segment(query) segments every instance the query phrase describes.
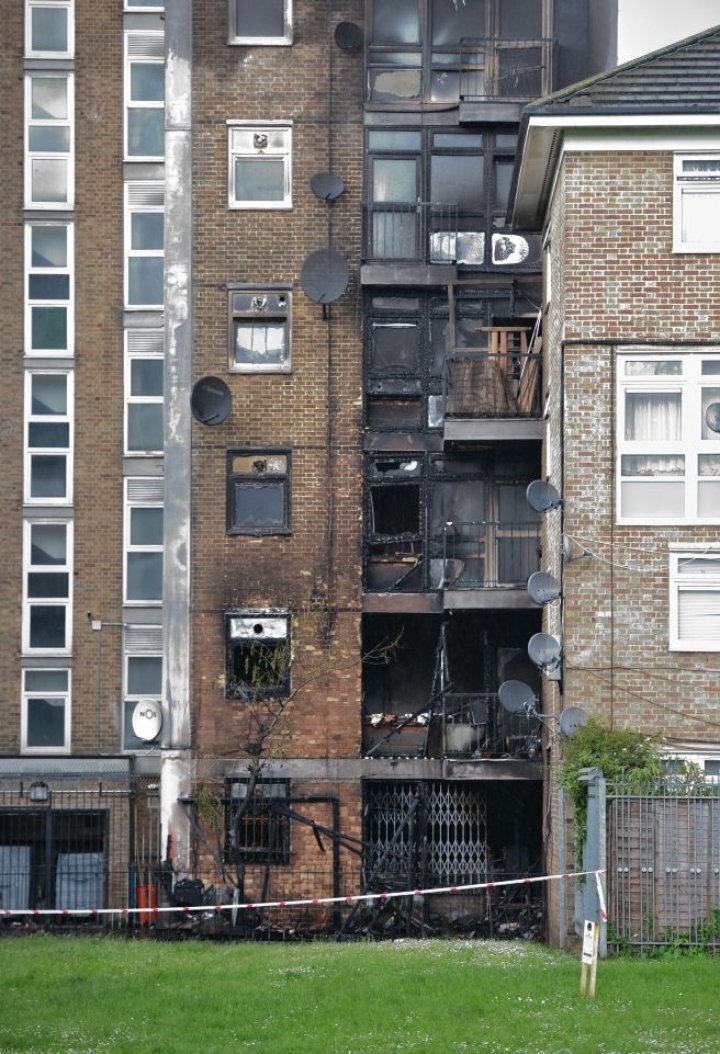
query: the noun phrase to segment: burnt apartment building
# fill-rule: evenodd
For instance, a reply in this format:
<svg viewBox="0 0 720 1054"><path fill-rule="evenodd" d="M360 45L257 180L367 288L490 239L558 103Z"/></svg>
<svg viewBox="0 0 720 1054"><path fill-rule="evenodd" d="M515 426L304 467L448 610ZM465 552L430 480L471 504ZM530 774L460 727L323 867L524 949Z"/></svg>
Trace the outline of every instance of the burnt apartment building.
<svg viewBox="0 0 720 1054"><path fill-rule="evenodd" d="M0 676L0 883L9 910L137 906L158 895L161 902L334 895L543 872L544 864L543 718L499 705L497 688L508 680L525 680L540 701L542 672L527 645L542 628L543 608L527 593L528 576L542 568L541 519L525 499L527 484L542 477L543 355L540 229L509 226L507 215L521 110L528 103L616 62L619 17L614 5L566 0L267 0L172 0L25 0L5 12L0 100L7 132L1 147L5 221L0 232L4 356L2 469L6 499ZM421 927L440 907L425 902L418 909Z"/></svg>

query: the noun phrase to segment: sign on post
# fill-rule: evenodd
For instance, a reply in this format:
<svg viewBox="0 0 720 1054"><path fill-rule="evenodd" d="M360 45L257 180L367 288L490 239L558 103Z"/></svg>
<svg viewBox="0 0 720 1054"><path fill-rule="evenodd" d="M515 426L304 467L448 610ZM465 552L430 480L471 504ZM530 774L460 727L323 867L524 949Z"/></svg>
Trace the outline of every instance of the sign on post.
<svg viewBox="0 0 720 1054"><path fill-rule="evenodd" d="M580 996L590 995L591 999L595 997L598 954L599 934L600 927L598 923L586 920L584 924L582 953L581 960L582 964L581 970ZM590 979L588 992L588 973Z"/></svg>

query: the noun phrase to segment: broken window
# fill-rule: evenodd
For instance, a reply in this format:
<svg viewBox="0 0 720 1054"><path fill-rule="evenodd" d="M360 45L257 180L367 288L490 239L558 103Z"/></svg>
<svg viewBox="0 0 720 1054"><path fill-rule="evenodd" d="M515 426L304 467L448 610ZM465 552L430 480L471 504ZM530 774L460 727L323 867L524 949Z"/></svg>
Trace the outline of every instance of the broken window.
<svg viewBox="0 0 720 1054"><path fill-rule="evenodd" d="M291 368L291 287L280 289L275 286L271 288L259 287L238 291L232 290L229 295L229 371L234 372L289 372Z"/></svg>
<svg viewBox="0 0 720 1054"><path fill-rule="evenodd" d="M229 534L290 534L290 452L285 450L277 451L243 449L228 451L227 529Z"/></svg>
<svg viewBox="0 0 720 1054"><path fill-rule="evenodd" d="M249 702L286 697L290 693L291 658L290 617L286 614L274 614L247 611L226 614L226 677L225 694L227 698L234 698Z"/></svg>
<svg viewBox="0 0 720 1054"><path fill-rule="evenodd" d="M288 863L290 859L290 820L284 811L289 806L290 781L258 782L248 800L249 785L246 781L233 781L229 783L226 804L226 860L231 863L252 862Z"/></svg>

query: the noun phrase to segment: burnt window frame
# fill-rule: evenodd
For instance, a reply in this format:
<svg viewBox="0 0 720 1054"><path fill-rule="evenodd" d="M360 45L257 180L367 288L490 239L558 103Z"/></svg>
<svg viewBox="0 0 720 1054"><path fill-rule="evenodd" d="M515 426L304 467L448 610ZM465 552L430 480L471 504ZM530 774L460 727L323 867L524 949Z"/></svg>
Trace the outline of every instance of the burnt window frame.
<svg viewBox="0 0 720 1054"><path fill-rule="evenodd" d="M244 535L255 536L288 535L292 533L291 520L291 449L284 447L279 448L261 447L234 447L227 450L226 461L227 490L226 497L226 533L231 536ZM237 488L241 485L260 488L272 485L282 489L282 523L272 522L253 524L237 523L235 514ZM242 472L234 469L234 460L239 457L253 459L259 462L277 457L285 458L285 471L264 472L259 469L254 472Z"/></svg>
<svg viewBox="0 0 720 1054"><path fill-rule="evenodd" d="M251 704L288 698L292 691L292 629L290 613L286 611L243 609L225 611L224 624L225 654L225 698ZM236 652L247 651L249 661L253 661L253 652L256 644L268 649L274 647L285 649L285 660L281 676L273 683L252 685L252 680L244 681L236 675ZM247 623L247 629L251 630L251 623L264 628L255 637L233 632L233 623L240 621ZM281 622L284 632L279 631Z"/></svg>
<svg viewBox="0 0 720 1054"><path fill-rule="evenodd" d="M272 808L272 801L280 801L288 810L291 799L291 780L275 779L259 780L255 786L251 803L241 820L246 836L242 843L233 831L235 815L234 803L246 800L247 792L243 795L239 789L248 787L249 780L230 778L226 782L225 811L225 846L224 857L226 863L262 863L289 864L291 860L291 819L286 813ZM250 838L254 832L262 837ZM271 832L276 835L272 840L269 836Z"/></svg>
<svg viewBox="0 0 720 1054"><path fill-rule="evenodd" d="M254 284L228 284L228 373L292 373L292 287L290 283ZM238 362L236 358L236 327L239 322L250 322L254 320L277 322L283 328L284 340L281 362Z"/></svg>

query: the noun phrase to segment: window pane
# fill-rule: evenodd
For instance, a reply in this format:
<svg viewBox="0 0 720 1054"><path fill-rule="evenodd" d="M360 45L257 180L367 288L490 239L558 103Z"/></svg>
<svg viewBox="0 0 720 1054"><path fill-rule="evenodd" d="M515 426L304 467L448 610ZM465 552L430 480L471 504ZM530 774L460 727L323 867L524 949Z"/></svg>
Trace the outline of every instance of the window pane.
<svg viewBox="0 0 720 1054"><path fill-rule="evenodd" d="M32 565L61 565L66 562L67 554L67 530L64 524L32 524L31 529L31 550L30 561Z"/></svg>
<svg viewBox="0 0 720 1054"><path fill-rule="evenodd" d="M134 101L164 101L165 87L165 73L163 63L148 63L132 62L130 70L130 98Z"/></svg>
<svg viewBox="0 0 720 1054"><path fill-rule="evenodd" d="M28 293L30 300L68 300L70 292L70 279L68 274L44 274L36 275L30 274Z"/></svg>
<svg viewBox="0 0 720 1054"><path fill-rule="evenodd" d="M60 374L49 374L45 375L37 374L32 376L32 415L63 415L67 413L67 376Z"/></svg>
<svg viewBox="0 0 720 1054"><path fill-rule="evenodd" d="M542 34L542 0L503 0L499 5L499 35L501 39L509 40L538 39Z"/></svg>
<svg viewBox="0 0 720 1054"><path fill-rule="evenodd" d="M31 47L33 51L56 52L67 52L68 48L67 19L67 11L62 8L34 8L31 13Z"/></svg>
<svg viewBox="0 0 720 1054"><path fill-rule="evenodd" d="M160 600L162 596L162 580L163 558L161 553L129 553L127 559L127 600Z"/></svg>
<svg viewBox="0 0 720 1054"><path fill-rule="evenodd" d="M283 527L285 523L284 499L285 489L285 482L252 483L236 482L235 487L233 524L238 527L254 528L269 527Z"/></svg>
<svg viewBox="0 0 720 1054"><path fill-rule="evenodd" d="M131 508L130 513L130 544L134 546L139 545L162 545L163 539L163 508Z"/></svg>
<svg viewBox="0 0 720 1054"><path fill-rule="evenodd" d="M440 0L434 0L432 7L432 43L439 46L457 44L466 39L476 39L485 37L485 0L462 0L456 3L444 2Z"/></svg>
<svg viewBox="0 0 720 1054"><path fill-rule="evenodd" d="M698 516L705 518L711 517L714 519L720 518L720 479L711 481L707 480L703 480L699 482L698 491Z"/></svg>
<svg viewBox="0 0 720 1054"><path fill-rule="evenodd" d="M684 485L683 481L671 482L640 481L638 482L623 482L621 489L621 502L622 516L637 519L682 518L685 514Z"/></svg>
<svg viewBox="0 0 720 1054"><path fill-rule="evenodd" d="M626 476L684 476L685 460L684 455L623 455L621 459L621 475Z"/></svg>
<svg viewBox="0 0 720 1054"><path fill-rule="evenodd" d="M372 39L374 43L397 44L411 44L420 42L420 30L418 4L418 0L375 0L373 7L372 30Z"/></svg>
<svg viewBox="0 0 720 1054"><path fill-rule="evenodd" d="M66 573L36 572L29 572L28 577L28 597L32 599L67 599L69 595L69 577Z"/></svg>
<svg viewBox="0 0 720 1054"><path fill-rule="evenodd" d="M46 159L31 158L31 193L33 202L66 202L68 198L67 163L65 159Z"/></svg>
<svg viewBox="0 0 720 1054"><path fill-rule="evenodd" d="M159 157L164 155L164 110L160 108L148 108L142 109L128 108L128 154L134 156Z"/></svg>
<svg viewBox="0 0 720 1054"><path fill-rule="evenodd" d="M127 700L124 702L123 715L123 750L139 750L148 748L148 743L136 736L133 727L132 721L135 709L137 705L137 700Z"/></svg>
<svg viewBox="0 0 720 1054"><path fill-rule="evenodd" d="M700 243L717 242L720 238L720 193L711 191L703 192L684 190L682 200L682 241L690 243Z"/></svg>
<svg viewBox="0 0 720 1054"><path fill-rule="evenodd" d="M371 331L371 365L374 370L392 370L415 371L418 364L418 351L419 331L417 325L411 323L392 325L374 325Z"/></svg>
<svg viewBox="0 0 720 1054"><path fill-rule="evenodd" d="M655 360L644 359L640 360L626 360L624 372L626 376L665 376L667 375L678 376L682 375L682 364L681 360Z"/></svg>
<svg viewBox="0 0 720 1054"><path fill-rule="evenodd" d="M702 387L701 392L701 438L705 440L720 441L720 388Z"/></svg>
<svg viewBox="0 0 720 1054"><path fill-rule="evenodd" d="M128 658L128 674L127 693L133 695L160 695L162 684L162 660L160 656L133 656Z"/></svg>
<svg viewBox="0 0 720 1054"><path fill-rule="evenodd" d="M31 345L33 350L63 350L67 348L68 339L67 334L67 309L63 307L56 307L32 306L31 311Z"/></svg>
<svg viewBox="0 0 720 1054"><path fill-rule="evenodd" d="M626 413L625 424L625 439L637 441L678 440L682 438L681 417L681 396L679 392L637 393L627 392L625 404Z"/></svg>
<svg viewBox="0 0 720 1054"><path fill-rule="evenodd" d="M69 684L69 675L67 670L25 670L25 692L46 693L66 692Z"/></svg>
<svg viewBox="0 0 720 1054"><path fill-rule="evenodd" d="M68 153L70 148L70 129L66 126L60 125L58 126L31 126L29 129L28 144L30 151L36 152L63 153Z"/></svg>
<svg viewBox="0 0 720 1054"><path fill-rule="evenodd" d="M67 99L67 80L63 78L34 76L32 80L31 95L32 99L31 110L31 117L35 119L56 120L66 120L68 116Z"/></svg>
<svg viewBox="0 0 720 1054"><path fill-rule="evenodd" d="M240 201L283 201L285 196L285 163L282 158L235 158L235 200Z"/></svg>
<svg viewBox="0 0 720 1054"><path fill-rule="evenodd" d="M285 37L284 0L235 0L235 24L238 37Z"/></svg>
<svg viewBox="0 0 720 1054"><path fill-rule="evenodd" d="M513 166L513 161L501 161L495 160L495 192L494 209L506 211L508 203Z"/></svg>
<svg viewBox="0 0 720 1054"><path fill-rule="evenodd" d="M27 747L33 748L65 747L65 700L56 698L32 698L27 701Z"/></svg>
<svg viewBox="0 0 720 1054"><path fill-rule="evenodd" d="M406 130L384 130L382 131L369 131L368 136L368 148L372 151L420 151L422 141L420 133Z"/></svg>
<svg viewBox="0 0 720 1054"><path fill-rule="evenodd" d="M66 226L56 227L38 225L31 228L31 266L43 268L54 267L66 267L68 263L67 245L68 237L68 230Z"/></svg>
<svg viewBox="0 0 720 1054"><path fill-rule="evenodd" d="M417 199L417 181L416 177L417 163L415 159L396 159L374 158L373 163L373 202L403 202L415 204Z"/></svg>
<svg viewBox="0 0 720 1054"><path fill-rule="evenodd" d="M418 249L417 215L414 209L408 212L376 212L373 216L373 242L372 249L374 257L389 259L409 259L414 258Z"/></svg>
<svg viewBox="0 0 720 1054"><path fill-rule="evenodd" d="M31 469L30 494L32 498L62 498L66 496L66 456L33 455L31 459Z"/></svg>
<svg viewBox="0 0 720 1054"><path fill-rule="evenodd" d="M132 257L128 260L129 280L128 300L130 304L135 306L157 304L163 304L163 289L164 263L161 258Z"/></svg>
<svg viewBox="0 0 720 1054"><path fill-rule="evenodd" d="M33 448L56 448L67 449L69 442L69 423L31 422L28 429L28 447Z"/></svg>
<svg viewBox="0 0 720 1054"><path fill-rule="evenodd" d="M436 155L431 158L431 198L434 203L457 204L463 211L483 211L483 156L443 155Z"/></svg>
<svg viewBox="0 0 720 1054"><path fill-rule="evenodd" d="M161 397L163 393L163 361L159 359L133 359L130 364L130 390L132 396L152 396Z"/></svg>
<svg viewBox="0 0 720 1054"><path fill-rule="evenodd" d="M61 649L65 647L66 641L66 609L64 605L47 605L33 604L30 608L30 647L41 649Z"/></svg>
<svg viewBox="0 0 720 1054"><path fill-rule="evenodd" d="M164 249L164 213L133 213L131 217L131 249L137 251L159 251Z"/></svg>
<svg viewBox="0 0 720 1054"><path fill-rule="evenodd" d="M128 449L132 451L158 451L163 449L164 433L163 409L161 404L130 404L128 408Z"/></svg>
<svg viewBox="0 0 720 1054"><path fill-rule="evenodd" d="M235 353L234 358L236 364L273 365L283 365L286 355L286 326L283 322L260 321L245 321L235 323Z"/></svg>

